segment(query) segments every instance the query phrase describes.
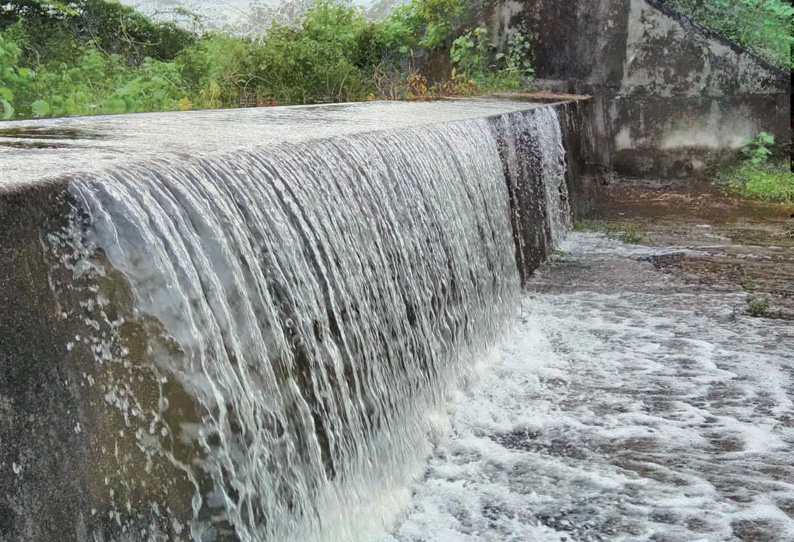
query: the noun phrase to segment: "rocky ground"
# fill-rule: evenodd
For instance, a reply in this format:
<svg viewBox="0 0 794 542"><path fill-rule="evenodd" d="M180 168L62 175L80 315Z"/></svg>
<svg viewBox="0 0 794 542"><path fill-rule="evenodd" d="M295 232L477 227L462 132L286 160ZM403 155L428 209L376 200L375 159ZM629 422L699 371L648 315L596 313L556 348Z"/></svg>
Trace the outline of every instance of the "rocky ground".
<svg viewBox="0 0 794 542"><path fill-rule="evenodd" d="M794 320L794 204L773 204L730 195L717 187L699 181L648 181L618 179L602 190L594 219L579 224L579 229L602 231L613 237L655 247L676 247L674 251L650 259L657 268L676 275L688 282L726 291L741 289L748 293L750 309L760 316Z"/></svg>

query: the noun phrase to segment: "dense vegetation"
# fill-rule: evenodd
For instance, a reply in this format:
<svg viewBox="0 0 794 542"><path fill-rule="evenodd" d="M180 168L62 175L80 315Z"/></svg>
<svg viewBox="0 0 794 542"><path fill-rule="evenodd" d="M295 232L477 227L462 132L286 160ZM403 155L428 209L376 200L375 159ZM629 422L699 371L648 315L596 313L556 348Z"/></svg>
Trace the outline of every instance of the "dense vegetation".
<svg viewBox="0 0 794 542"><path fill-rule="evenodd" d="M780 67L787 68L794 67L791 52L794 41L792 34L792 23L794 19L794 8L784 0L661 0L666 4L747 49L767 59Z"/></svg>
<svg viewBox="0 0 794 542"><path fill-rule="evenodd" d="M422 98L500 89L516 89L532 78L529 44L518 34L500 48L493 44L483 28L466 28L470 7L461 0L414 0L396 9L382 21L372 22L345 0L317 0L295 24L273 23L264 35L254 38L216 32L199 35L167 23L155 22L128 7L104 0L13 0L0 5L0 102L3 118L18 118L250 105L319 103L382 98Z"/></svg>
<svg viewBox="0 0 794 542"><path fill-rule="evenodd" d="M794 202L794 173L791 169L790 161L775 153L775 140L772 135L762 132L753 141L748 143L742 150L742 160L738 163L730 163L724 164L717 176L730 187L737 192L750 197L771 201Z"/></svg>

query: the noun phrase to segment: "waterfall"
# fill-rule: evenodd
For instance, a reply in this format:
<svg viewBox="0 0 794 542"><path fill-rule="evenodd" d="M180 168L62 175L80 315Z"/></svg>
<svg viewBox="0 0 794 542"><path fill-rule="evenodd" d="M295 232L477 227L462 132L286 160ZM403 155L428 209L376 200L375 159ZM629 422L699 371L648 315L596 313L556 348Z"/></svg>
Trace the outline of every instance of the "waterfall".
<svg viewBox="0 0 794 542"><path fill-rule="evenodd" d="M148 391L157 401L136 396L135 385L116 377L103 388L105 402L120 411L136 445L107 451L108 455L142 454L144 467L155 478L160 460L182 473L190 504L188 519L172 528L185 540L323 541L371 539L399 509L411 478L420 473L430 449L430 413L443 412L449 395L476 358L483 355L519 302L520 287L506 170L497 132L506 127L487 119L471 119L390 131L370 132L177 159L166 157L71 178L69 190L86 216L82 243L101 253L106 264L95 263L97 277L119 272L132 298L130 314L104 317L110 331L92 340L97 360L133 371L137 365L158 376ZM555 246L571 223L565 178L565 156L557 113L549 107L502 116L512 132L533 140L540 157L544 229ZM147 498L139 483L124 483L126 494L145 496L125 506L114 491L116 523L131 526ZM149 503L159 518L176 512L174 491L161 503ZM146 536L165 532L155 521ZM107 306L109 294L101 292L97 304Z"/></svg>
<svg viewBox="0 0 794 542"><path fill-rule="evenodd" d="M541 177L544 188L549 227L549 237L551 241L551 248L556 249L573 226L571 204L566 183L566 159L560 123L556 111L550 108L543 108L538 110L526 128L527 133L536 135L542 159Z"/></svg>

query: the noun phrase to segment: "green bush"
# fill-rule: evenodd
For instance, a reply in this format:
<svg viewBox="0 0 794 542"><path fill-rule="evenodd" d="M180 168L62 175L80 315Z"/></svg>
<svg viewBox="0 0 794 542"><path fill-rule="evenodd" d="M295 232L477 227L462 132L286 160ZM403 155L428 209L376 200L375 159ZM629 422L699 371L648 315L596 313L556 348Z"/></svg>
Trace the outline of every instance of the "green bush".
<svg viewBox="0 0 794 542"><path fill-rule="evenodd" d="M792 33L792 22L794 18L794 8L783 0L662 0L662 2L749 50L767 59L780 67L787 68L794 67L791 54L791 48L794 44Z"/></svg>
<svg viewBox="0 0 794 542"><path fill-rule="evenodd" d="M747 312L750 316L758 318L770 315L769 314L770 308L770 303L768 299L756 297L749 297L746 299L747 305Z"/></svg>
<svg viewBox="0 0 794 542"><path fill-rule="evenodd" d="M489 40L486 28L477 28L455 39L450 50L450 57L453 64L472 79L475 83L485 88L514 89L521 88L522 80L529 81L534 73L530 59L530 47L525 37L519 33L512 35L508 41L507 52L500 52L498 47Z"/></svg>
<svg viewBox="0 0 794 542"><path fill-rule="evenodd" d="M15 116L23 116L25 112L17 111L19 103L24 101L30 91L30 84L34 74L32 69L18 66L21 53L21 49L17 43L0 33L0 104L2 108L2 119L9 119Z"/></svg>
<svg viewBox="0 0 794 542"><path fill-rule="evenodd" d="M612 223L600 220L583 220L576 222L573 226L573 231L582 232L595 232L604 233L607 237L618 240L627 244L639 244L644 238L642 233L637 226L633 224L617 223Z"/></svg>
<svg viewBox="0 0 794 542"><path fill-rule="evenodd" d="M466 11L466 6L462 0L412 0L407 3L397 7L377 26L383 44L390 50L402 54L408 54L413 48L436 48L449 41L453 32L464 22Z"/></svg>
<svg viewBox="0 0 794 542"><path fill-rule="evenodd" d="M280 103L302 103L335 102L364 99L371 91L372 87L364 67L367 57L373 54L364 36L369 30L369 23L360 10L348 4L331 0L319 0L307 12L297 26L273 25L262 40L251 52L252 58L251 86L258 94L271 97Z"/></svg>
<svg viewBox="0 0 794 542"><path fill-rule="evenodd" d="M197 36L167 24L155 23L131 9L106 0L74 0L65 4L50 0L14 0L0 6L0 102L3 119L176 109L227 107L240 105L297 104L363 100L368 98L417 99L498 89L515 89L528 82L532 74L529 45L518 33L501 49L490 43L483 28L466 33L461 26L467 12L461 0L411 0L377 23L369 20L347 0L317 0L294 25L274 23L262 37L246 38L219 32ZM415 65L416 58L449 58L448 79L430 82Z"/></svg>
<svg viewBox="0 0 794 542"><path fill-rule="evenodd" d="M62 2L51 0L10 0L0 4L0 31L7 32L12 29L12 36L23 43L23 61L28 63L71 62L81 47L90 46L98 49L106 54L121 55L126 64L138 64L149 58L164 61L172 60L186 47L196 41L193 34L170 23L155 22L131 8L114 1L100 0L73 0Z"/></svg>
<svg viewBox="0 0 794 542"><path fill-rule="evenodd" d="M771 201L794 202L794 173L788 160L773 159L774 154L775 138L766 132L761 132L744 146L741 151L743 158L742 162L725 164L718 173L718 178L724 182L735 191L749 197Z"/></svg>
<svg viewBox="0 0 794 542"><path fill-rule="evenodd" d="M742 152L746 158L754 165L759 165L766 162L773 153L770 147L774 146L775 142L774 136L765 132L762 132L757 135L755 139L749 142L742 148Z"/></svg>
<svg viewBox="0 0 794 542"><path fill-rule="evenodd" d="M121 55L108 55L92 47L79 48L72 63L54 62L37 66L33 69L19 66L20 47L0 34L0 94L4 118L16 118L62 116L101 113L114 113L176 109L186 92L180 73L175 63L158 61L147 57L139 66L129 67Z"/></svg>
<svg viewBox="0 0 794 542"><path fill-rule="evenodd" d="M212 33L204 36L192 46L186 49L177 57L176 62L192 106L202 108L229 107L238 105L241 90L246 88L252 76L250 58L252 45L250 41L220 33Z"/></svg>

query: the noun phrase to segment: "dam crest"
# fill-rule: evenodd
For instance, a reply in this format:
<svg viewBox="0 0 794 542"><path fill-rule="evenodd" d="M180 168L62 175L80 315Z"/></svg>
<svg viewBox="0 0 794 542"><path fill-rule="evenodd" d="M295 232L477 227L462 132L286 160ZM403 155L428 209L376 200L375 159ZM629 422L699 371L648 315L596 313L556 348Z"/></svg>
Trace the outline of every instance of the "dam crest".
<svg viewBox="0 0 794 542"><path fill-rule="evenodd" d="M499 337L520 301L521 285L572 228L581 137L570 128L582 120L579 104L537 105L501 99L426 104L371 104L251 111L140 115L12 123L0 136L1 160L10 165L0 179L0 221L4 223L0 293L21 318L0 321L5 340L0 350L9 367L0 383L0 435L6 443L0 485L12 497L2 533L20 540L87 540L314 541L371 539L392 521L431 451L430 435L443 421L448 400ZM32 517L51 517L53 523L33 525Z"/></svg>

